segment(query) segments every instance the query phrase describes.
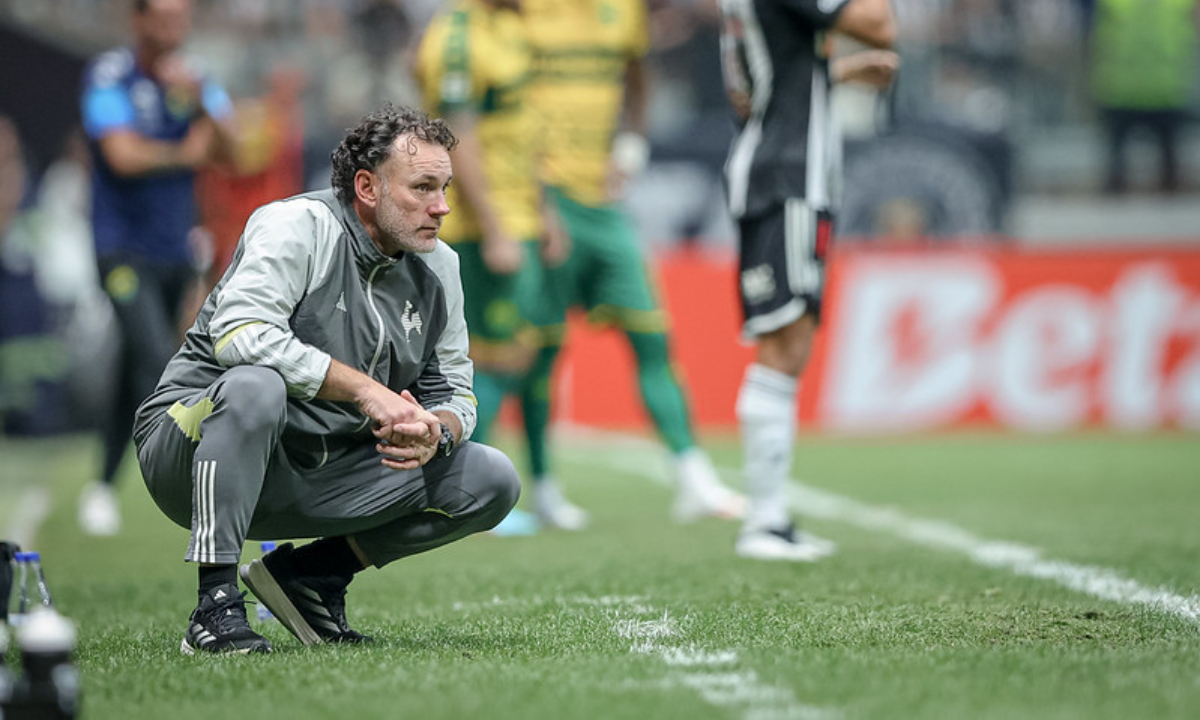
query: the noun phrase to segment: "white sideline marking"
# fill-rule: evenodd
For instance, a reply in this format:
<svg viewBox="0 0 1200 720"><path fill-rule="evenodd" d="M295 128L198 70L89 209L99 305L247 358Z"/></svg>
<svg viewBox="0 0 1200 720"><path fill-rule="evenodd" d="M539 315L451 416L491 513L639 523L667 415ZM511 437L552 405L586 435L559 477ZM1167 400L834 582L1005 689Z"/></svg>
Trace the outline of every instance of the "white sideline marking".
<svg viewBox="0 0 1200 720"><path fill-rule="evenodd" d="M793 504L809 516L840 521L872 531L887 532L919 545L962 553L981 566L1010 570L1014 574L1048 580L1070 589L1102 599L1120 603L1142 605L1195 622L1200 620L1200 596L1177 594L1166 588L1144 585L1107 568L1044 558L1039 549L1022 544L981 538L962 528L947 522L909 517L892 508L870 506L850 498L794 482L789 489Z"/></svg>
<svg viewBox="0 0 1200 720"><path fill-rule="evenodd" d="M790 688L767 684L752 670L738 669L738 652L731 650L714 651L698 647L694 644L678 644L687 623L678 621L666 611L651 606L644 596L604 596L597 598L577 595L546 600L538 596L527 598L503 598L496 596L484 602L455 602L452 606L456 611L475 612L506 607L530 607L552 602L560 605L602 608L612 617L612 629L617 636L633 641L630 653L657 657L672 671L662 680L644 682L628 681L617 687L623 690L670 689L686 688L694 690L707 704L736 711L742 720L837 720L843 716L839 710L808 705L798 701Z"/></svg>
<svg viewBox="0 0 1200 720"><path fill-rule="evenodd" d="M36 539L36 533L51 509L50 494L45 488L34 486L22 491L17 501L11 509L3 527L0 536L13 542L22 547L31 547Z"/></svg>
<svg viewBox="0 0 1200 720"><path fill-rule="evenodd" d="M887 532L918 545L962 553L979 565L1008 570L1018 575L1042 579L1097 598L1124 604L1140 605L1194 622L1200 622L1200 595L1179 595L1168 588L1144 585L1107 568L1045 558L1039 549L1023 544L982 538L959 526L942 521L910 517L893 508L874 506L834 493L805 485L793 479L789 487L790 500L796 509L808 516L838 521L876 532ZM599 454L600 459L616 469L646 476L650 474L631 452ZM610 437L622 442L623 450L661 451L655 442L614 432ZM721 468L722 475L729 477L741 472L730 468Z"/></svg>

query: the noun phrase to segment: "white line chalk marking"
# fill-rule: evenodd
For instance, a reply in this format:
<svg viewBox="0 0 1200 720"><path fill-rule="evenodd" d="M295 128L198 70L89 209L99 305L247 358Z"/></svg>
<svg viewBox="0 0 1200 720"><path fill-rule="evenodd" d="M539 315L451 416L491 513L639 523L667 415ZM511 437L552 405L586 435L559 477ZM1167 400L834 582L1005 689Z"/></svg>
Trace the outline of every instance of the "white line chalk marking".
<svg viewBox="0 0 1200 720"><path fill-rule="evenodd" d="M597 598L577 595L545 599L535 596L528 598L503 598L496 596L484 602L456 602L451 606L457 611L471 613L504 608L523 608L549 604L600 609L611 618L613 632L619 637L632 641L630 653L656 657L670 670L662 680L644 681L627 681L615 689L626 691L690 689L708 704L733 711L743 720L836 720L842 717L840 710L809 705L799 702L790 688L767 684L752 670L738 668L739 656L734 650L710 650L685 642L687 619L677 620L667 611L652 606L644 596L605 596Z"/></svg>
<svg viewBox="0 0 1200 720"><path fill-rule="evenodd" d="M1008 570L1018 575L1048 580L1067 588L1102 599L1120 603L1141 605L1195 622L1200 620L1200 597L1180 595L1166 588L1144 585L1107 568L1044 558L1038 548L1017 543L983 539L951 523L910 517L892 508L871 506L849 498L794 482L790 489L792 504L807 515L842 522L873 531L890 533L918 545L962 553L979 565Z"/></svg>
<svg viewBox="0 0 1200 720"><path fill-rule="evenodd" d="M1093 597L1124 604L1139 605L1194 622L1200 622L1200 595L1180 595L1168 588L1145 585L1123 576L1115 570L1042 557L1041 550L1024 544L985 539L949 522L911 517L893 508L868 505L854 499L792 481L788 497L797 510L807 516L842 522L871 531L888 533L922 546L960 553L983 566L1007 570L1017 575L1042 579ZM659 474L647 468L646 456L662 456L661 446L649 440L617 433L590 433L581 436L590 440L621 443L622 452L606 452L588 456L590 462L604 462L614 469L659 480ZM722 467L722 475L734 478L740 471ZM646 455L639 458L638 449Z"/></svg>

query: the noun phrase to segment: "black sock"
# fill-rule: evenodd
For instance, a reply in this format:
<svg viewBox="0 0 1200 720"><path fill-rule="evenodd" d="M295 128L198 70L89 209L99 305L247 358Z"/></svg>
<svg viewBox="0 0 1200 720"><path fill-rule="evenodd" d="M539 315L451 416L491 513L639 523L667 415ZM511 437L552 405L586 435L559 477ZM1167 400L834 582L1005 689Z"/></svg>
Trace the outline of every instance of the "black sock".
<svg viewBox="0 0 1200 720"><path fill-rule="evenodd" d="M220 585L237 583L237 564L205 566L198 566L199 594L204 595Z"/></svg>
<svg viewBox="0 0 1200 720"><path fill-rule="evenodd" d="M344 536L322 538L296 549L292 554L292 561L295 572L300 575L315 576L337 575L349 579L364 568Z"/></svg>

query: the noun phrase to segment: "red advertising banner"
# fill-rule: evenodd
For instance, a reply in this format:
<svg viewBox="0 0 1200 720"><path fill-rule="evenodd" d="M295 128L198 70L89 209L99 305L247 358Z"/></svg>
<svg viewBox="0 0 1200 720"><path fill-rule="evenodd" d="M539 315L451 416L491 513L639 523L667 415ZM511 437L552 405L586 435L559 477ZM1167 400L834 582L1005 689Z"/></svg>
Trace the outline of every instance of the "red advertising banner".
<svg viewBox="0 0 1200 720"><path fill-rule="evenodd" d="M1200 428L1200 249L1112 250L1102 248L1038 250L995 246L931 250L838 249L831 261L823 329L801 392L801 420L806 427L839 432L907 432L970 424L992 425L1030 431L1053 431L1098 424L1120 429ZM697 423L727 429L737 424L733 409L741 376L753 352L740 342L735 265L732 257L682 253L659 258L662 292L673 320L673 341L679 374L689 388ZM647 425L639 403L633 358L619 335L595 331L576 319L557 380L558 416L578 423L625 427Z"/></svg>

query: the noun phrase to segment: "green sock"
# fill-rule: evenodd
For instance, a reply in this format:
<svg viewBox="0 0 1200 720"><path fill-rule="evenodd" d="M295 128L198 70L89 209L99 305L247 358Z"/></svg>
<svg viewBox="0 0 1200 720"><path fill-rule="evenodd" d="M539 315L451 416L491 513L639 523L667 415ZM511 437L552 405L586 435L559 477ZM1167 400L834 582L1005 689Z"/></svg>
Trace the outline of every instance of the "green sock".
<svg viewBox="0 0 1200 720"><path fill-rule="evenodd" d="M673 453L678 454L695 445L691 430L688 404L683 391L671 366L666 335L662 333L644 333L626 332L636 356L639 384L644 405L663 439Z"/></svg>
<svg viewBox="0 0 1200 720"><path fill-rule="evenodd" d="M473 389L477 400L477 422L471 438L475 442L484 443L488 442L490 431L498 414L508 387L511 381L503 375L480 371L476 366Z"/></svg>
<svg viewBox="0 0 1200 720"><path fill-rule="evenodd" d="M551 389L551 378L554 361L561 347L557 345L550 345L540 349L531 367L521 383L520 394L524 428L526 437L531 475L536 480L548 475L547 435L551 409L550 399Z"/></svg>

